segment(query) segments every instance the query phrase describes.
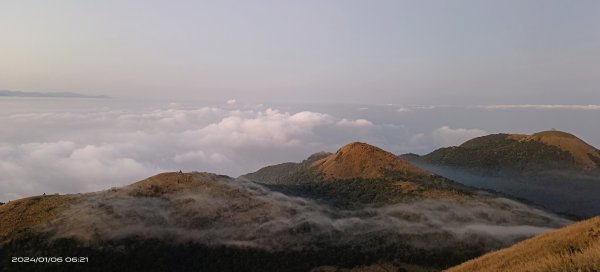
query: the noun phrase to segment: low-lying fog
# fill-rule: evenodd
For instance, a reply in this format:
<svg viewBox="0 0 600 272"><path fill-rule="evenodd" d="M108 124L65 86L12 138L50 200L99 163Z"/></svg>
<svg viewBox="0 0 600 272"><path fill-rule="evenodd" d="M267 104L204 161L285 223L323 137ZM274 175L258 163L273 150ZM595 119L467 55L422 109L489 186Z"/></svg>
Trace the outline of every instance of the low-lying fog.
<svg viewBox="0 0 600 272"><path fill-rule="evenodd" d="M521 239L568 224L567 220L504 198L481 198L475 201L429 200L398 204L375 208L369 207L356 210L341 210L304 198L287 196L251 182L227 179L205 183L199 192L184 192L167 194L156 197L140 196L130 190L111 190L85 195L85 200L70 209L47 230L54 233L56 237L73 237L92 244L100 241L134 236L159 238L175 242L195 242L212 245L238 245L273 250L314 248L323 245L349 245L354 244L371 245L382 248L387 244L405 244L425 248L453 246L460 244L489 249L505 246Z"/></svg>

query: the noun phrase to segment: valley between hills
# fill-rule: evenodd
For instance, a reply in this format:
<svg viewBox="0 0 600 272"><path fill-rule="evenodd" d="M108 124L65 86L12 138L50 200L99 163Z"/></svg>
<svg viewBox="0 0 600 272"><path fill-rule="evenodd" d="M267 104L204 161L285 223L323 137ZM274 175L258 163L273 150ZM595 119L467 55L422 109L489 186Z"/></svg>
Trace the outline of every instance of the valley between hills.
<svg viewBox="0 0 600 272"><path fill-rule="evenodd" d="M600 215L600 151L571 134L557 131L547 131L530 135L498 134L476 138L456 147L443 148L426 155L406 154L399 156L365 143L349 143L333 153L323 152L315 153L302 162L290 162L269 166L236 178L205 172L162 173L123 187L81 194L31 196L0 205L0 271L443 271L600 271L600 220L596 216ZM15 263L10 260L16 256L87 256L90 263Z"/></svg>

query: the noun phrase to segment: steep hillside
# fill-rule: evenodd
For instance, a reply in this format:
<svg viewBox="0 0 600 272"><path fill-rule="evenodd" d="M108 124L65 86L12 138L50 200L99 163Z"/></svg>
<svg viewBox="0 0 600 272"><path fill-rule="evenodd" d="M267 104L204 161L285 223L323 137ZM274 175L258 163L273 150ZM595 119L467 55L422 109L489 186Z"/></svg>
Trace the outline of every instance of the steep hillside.
<svg viewBox="0 0 600 272"><path fill-rule="evenodd" d="M0 244L8 240L16 237L20 234L28 231L41 229L47 226L47 224L58 218L60 214L79 201L81 197L74 195L49 195L47 196L36 196L13 201L0 206Z"/></svg>
<svg viewBox="0 0 600 272"><path fill-rule="evenodd" d="M521 242L509 248L496 251L447 270L449 272L464 272L475 271L479 272L492 271L536 272L549 271L574 271L591 272L600 271L600 216L571 225L553 232L549 232Z"/></svg>

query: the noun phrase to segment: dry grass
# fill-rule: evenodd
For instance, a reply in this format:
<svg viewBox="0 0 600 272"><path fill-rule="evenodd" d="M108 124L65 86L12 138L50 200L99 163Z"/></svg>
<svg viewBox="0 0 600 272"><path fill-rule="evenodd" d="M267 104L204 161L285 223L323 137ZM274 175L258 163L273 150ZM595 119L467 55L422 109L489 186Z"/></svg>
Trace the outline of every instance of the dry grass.
<svg viewBox="0 0 600 272"><path fill-rule="evenodd" d="M419 192L424 190L426 189L422 186L416 183L408 181L398 181L396 182L392 185L400 190L400 191L408 193Z"/></svg>
<svg viewBox="0 0 600 272"><path fill-rule="evenodd" d="M509 248L490 253L483 256L447 270L451 272L465 271L499 271L530 272L547 271L566 272L570 271L593 272L600 272L600 216L551 232L543 234L519 243Z"/></svg>
<svg viewBox="0 0 600 272"><path fill-rule="evenodd" d="M219 182L219 180L228 179L228 177L216 175L217 174L196 172L188 173L167 172L159 174L118 189L111 189L127 193L134 196L143 196L154 197L167 194L180 193L190 193L204 191L209 191L214 194L221 196L226 195L230 197L245 195L243 191Z"/></svg>
<svg viewBox="0 0 600 272"><path fill-rule="evenodd" d="M415 182L407 181L395 181L392 185L391 191L398 194L406 194L423 197L429 199L444 199L462 201L466 200L467 195L461 193L457 191L439 189L431 188L427 188Z"/></svg>
<svg viewBox="0 0 600 272"><path fill-rule="evenodd" d="M453 186L448 180L436 178L433 174L416 166L408 162L391 153L374 146L365 143L355 142L341 148L335 153L314 162L310 169L314 175L325 181L338 181L342 180L346 181L356 179L364 181L380 181L385 180L390 182L384 190L389 193L400 195L408 195L426 198L462 200L465 196L465 192ZM381 195L382 191L377 192Z"/></svg>
<svg viewBox="0 0 600 272"><path fill-rule="evenodd" d="M279 212L279 207L266 201L261 201L254 198L243 188L226 183L230 178L225 176L217 175L212 173L196 172L187 173L165 172L148 178L130 185L120 188L108 190L108 192L124 193L134 197L156 197L169 198L172 203L175 214L184 213L188 216L203 216L195 214L197 208L193 206L196 203L193 197L208 198L216 200L225 199L235 208L220 210L213 210L211 216L212 220L217 220L227 222L231 225L249 223L256 218L260 218ZM202 209L201 213L211 211L207 204L206 209Z"/></svg>
<svg viewBox="0 0 600 272"><path fill-rule="evenodd" d="M597 149L571 134L559 131L546 131L544 132L539 132L527 137L518 137L520 141L538 141L548 145L557 147L564 151L568 152L572 155L576 162L589 169L592 169L597 167L596 163L589 157L591 156L600 159L600 156Z"/></svg>
<svg viewBox="0 0 600 272"><path fill-rule="evenodd" d="M43 228L47 224L58 217L64 211L80 200L80 197L75 195L48 195L46 196L36 196L13 201L0 206L0 243L4 243L6 239L27 231Z"/></svg>
<svg viewBox="0 0 600 272"><path fill-rule="evenodd" d="M376 147L363 143L356 142L347 145L338 150L336 153L326 157L313 163L313 171L322 175L327 180L343 180L356 178L371 179L385 178L387 174L391 173L400 174L406 176L428 175L429 173L417 167L406 161L399 158L393 154Z"/></svg>
<svg viewBox="0 0 600 272"><path fill-rule="evenodd" d="M224 196L232 199L245 200L249 198L243 190L216 181L225 177L207 173L163 173L121 188L115 188L101 192L78 195L52 195L36 196L12 201L0 206L0 244L5 242L23 233L42 229L75 204L82 202L85 198L93 195L114 192L122 192L132 196L149 197L156 197L171 194L181 194L199 192L205 192L217 196Z"/></svg>

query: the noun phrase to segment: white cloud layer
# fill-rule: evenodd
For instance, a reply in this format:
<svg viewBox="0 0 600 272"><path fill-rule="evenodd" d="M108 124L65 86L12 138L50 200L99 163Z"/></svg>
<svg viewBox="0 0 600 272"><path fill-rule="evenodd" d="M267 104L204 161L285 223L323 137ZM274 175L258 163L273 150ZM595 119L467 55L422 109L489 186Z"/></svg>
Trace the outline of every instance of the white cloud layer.
<svg viewBox="0 0 600 272"><path fill-rule="evenodd" d="M165 107L147 107L139 109L124 107L109 108L105 107L50 110L16 110L0 114L0 120L6 129L0 136L0 202L25 196L46 193L65 193L93 191L128 184L162 171L206 171L235 176L256 170L266 165L290 161L299 161L318 151L334 151L341 146L353 141L361 141L376 145L397 154L455 144L486 132L476 129L455 129L443 127L430 131L414 132L401 125L385 123L376 123L365 118L351 118L313 111L289 112L262 106L246 106L230 103L224 107L186 107L175 102Z"/></svg>
<svg viewBox="0 0 600 272"><path fill-rule="evenodd" d="M454 129L447 126L443 126L433 131L431 136L435 144L442 146L455 146L459 145L468 140L473 138L482 136L488 134L484 131L479 129L468 129L460 128Z"/></svg>
<svg viewBox="0 0 600 272"><path fill-rule="evenodd" d="M517 104L513 105L495 105L479 106L479 108L494 110L517 109L541 109L546 110L550 109L573 110L600 110L600 105L565 105L555 104L551 105L545 104L547 105L541 104Z"/></svg>
<svg viewBox="0 0 600 272"><path fill-rule="evenodd" d="M349 120L345 118L336 123L340 126L353 127L370 127L374 125L372 122L365 119Z"/></svg>

